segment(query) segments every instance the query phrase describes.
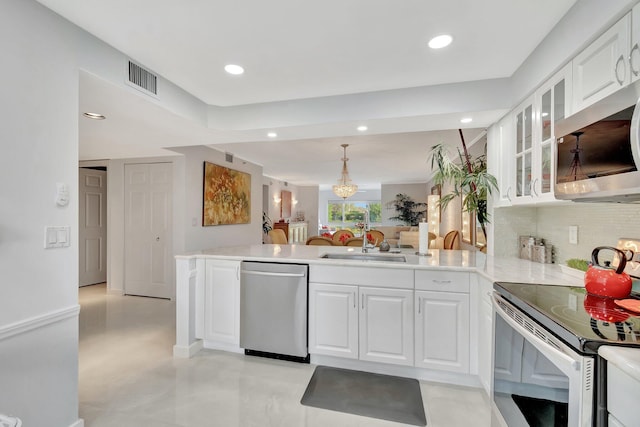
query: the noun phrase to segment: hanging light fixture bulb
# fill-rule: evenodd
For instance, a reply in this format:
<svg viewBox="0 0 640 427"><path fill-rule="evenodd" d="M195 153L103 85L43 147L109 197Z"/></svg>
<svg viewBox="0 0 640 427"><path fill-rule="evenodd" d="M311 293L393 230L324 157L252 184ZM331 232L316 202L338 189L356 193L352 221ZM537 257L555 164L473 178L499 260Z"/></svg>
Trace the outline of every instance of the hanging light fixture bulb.
<svg viewBox="0 0 640 427"><path fill-rule="evenodd" d="M352 184L348 173L347 164L348 159L346 156L346 149L348 146L348 144L341 144L344 150L343 165L341 177L338 181L338 185L333 185L333 192L339 197L345 199L354 195L358 189L358 185Z"/></svg>

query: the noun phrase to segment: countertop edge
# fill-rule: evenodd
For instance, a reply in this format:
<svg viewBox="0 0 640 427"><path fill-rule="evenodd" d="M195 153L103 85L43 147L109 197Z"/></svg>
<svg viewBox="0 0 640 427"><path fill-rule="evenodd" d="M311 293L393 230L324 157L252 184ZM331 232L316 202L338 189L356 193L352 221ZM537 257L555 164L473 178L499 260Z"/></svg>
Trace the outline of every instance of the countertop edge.
<svg viewBox="0 0 640 427"><path fill-rule="evenodd" d="M640 351L636 348L626 348L615 346L601 346L598 351L598 354L608 361L633 378L638 381L640 381Z"/></svg>

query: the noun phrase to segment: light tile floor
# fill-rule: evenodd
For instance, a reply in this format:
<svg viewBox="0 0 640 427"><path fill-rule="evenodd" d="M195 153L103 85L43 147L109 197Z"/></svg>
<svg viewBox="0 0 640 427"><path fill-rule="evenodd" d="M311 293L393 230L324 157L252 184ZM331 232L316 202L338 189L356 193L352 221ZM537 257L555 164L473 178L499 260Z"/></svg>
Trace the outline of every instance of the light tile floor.
<svg viewBox="0 0 640 427"><path fill-rule="evenodd" d="M80 415L87 427L202 427L218 426L267 427L337 427L348 426L394 427L402 424L304 406L299 403L313 372L314 366L207 350L203 350L190 360L172 359L172 347L175 341L175 304L171 301L139 297L107 295L103 284L80 288L79 294L80 311L79 380ZM481 390L420 382L429 427L490 427L490 408Z"/></svg>

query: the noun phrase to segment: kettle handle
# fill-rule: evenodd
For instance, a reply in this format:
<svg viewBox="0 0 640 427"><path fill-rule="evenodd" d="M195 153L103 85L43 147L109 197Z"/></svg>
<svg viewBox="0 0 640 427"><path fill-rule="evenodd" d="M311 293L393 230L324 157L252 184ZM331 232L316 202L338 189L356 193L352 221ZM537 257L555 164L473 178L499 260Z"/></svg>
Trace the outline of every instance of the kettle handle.
<svg viewBox="0 0 640 427"><path fill-rule="evenodd" d="M617 274L623 273L627 262L625 253L617 248L605 246L601 246L593 249L591 256L592 262L594 266L604 267L598 263L598 255L600 251L604 249L611 250L617 253L619 256L620 261L615 272Z"/></svg>

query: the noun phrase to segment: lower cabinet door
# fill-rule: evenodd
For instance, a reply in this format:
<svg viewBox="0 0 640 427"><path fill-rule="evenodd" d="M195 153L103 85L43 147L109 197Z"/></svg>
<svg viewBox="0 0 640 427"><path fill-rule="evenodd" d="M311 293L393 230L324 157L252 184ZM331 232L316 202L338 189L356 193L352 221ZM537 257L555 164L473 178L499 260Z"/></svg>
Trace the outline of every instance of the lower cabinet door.
<svg viewBox="0 0 640 427"><path fill-rule="evenodd" d="M360 359L364 360L405 365L413 365L413 290L360 287L359 292L359 304L360 308L359 325Z"/></svg>
<svg viewBox="0 0 640 427"><path fill-rule="evenodd" d="M415 323L416 327L415 336L415 366L419 367L463 373L469 373L469 294L426 291L415 291L415 298Z"/></svg>
<svg viewBox="0 0 640 427"><path fill-rule="evenodd" d="M204 296L205 300L204 319L204 337L206 341L237 345L239 344L239 332L240 318L239 314L240 302L240 278L239 274L240 261L214 260L207 260L205 264L205 279Z"/></svg>
<svg viewBox="0 0 640 427"><path fill-rule="evenodd" d="M309 288L309 353L358 359L358 313L357 300L358 290L357 286L310 283Z"/></svg>

